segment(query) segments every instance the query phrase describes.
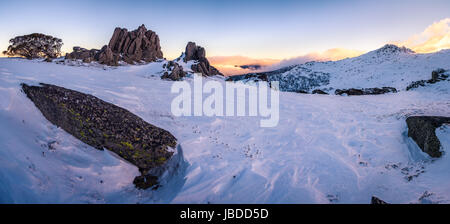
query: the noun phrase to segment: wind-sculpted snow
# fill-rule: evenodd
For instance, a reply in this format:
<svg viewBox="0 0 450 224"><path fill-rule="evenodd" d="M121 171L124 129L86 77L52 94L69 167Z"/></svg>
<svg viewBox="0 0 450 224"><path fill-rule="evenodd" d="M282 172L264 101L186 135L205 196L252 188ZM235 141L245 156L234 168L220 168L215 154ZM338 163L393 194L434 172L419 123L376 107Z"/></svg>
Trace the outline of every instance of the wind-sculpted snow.
<svg viewBox="0 0 450 224"><path fill-rule="evenodd" d="M370 203L373 195L389 203L450 203L450 132L447 124L435 129L444 153L440 159L434 159L425 154L407 134L406 118L410 116L450 116L450 82L443 81L409 91L400 91L394 94L351 97L280 92L280 124L274 128L263 128L259 126L260 117L176 117L171 114L171 101L177 94L170 94L172 81L161 80L163 61L137 66L124 66L114 69L69 66L18 59L0 59L0 174L0 202L34 203L271 203ZM89 94L126 109L145 120L172 133L182 148L183 156L178 158L183 167L156 190L137 190L133 185L133 178L140 174L137 168L107 151L99 151L72 137L48 122L20 90L20 83L34 85L41 82L52 84ZM395 74L405 78L406 84L413 80L429 79L432 70L438 67L448 68L450 60L444 61L448 53L439 52L434 55L412 55L406 57L422 57L413 63L399 64L384 62L393 71L384 70L387 75ZM367 73L359 70L348 59L338 63L316 63L302 66L315 71L323 67L322 73L330 73L330 86L336 83L331 68L335 65L334 71L350 71L343 75L362 74L347 81L354 87L390 86L388 81L402 78L367 79ZM403 74L394 68L411 65ZM360 70L371 71L377 65L367 68L361 64ZM224 83L220 78L208 77L217 81ZM186 82L193 83L192 78L186 77ZM348 85L341 81L343 88ZM351 67L343 67L347 62Z"/></svg>

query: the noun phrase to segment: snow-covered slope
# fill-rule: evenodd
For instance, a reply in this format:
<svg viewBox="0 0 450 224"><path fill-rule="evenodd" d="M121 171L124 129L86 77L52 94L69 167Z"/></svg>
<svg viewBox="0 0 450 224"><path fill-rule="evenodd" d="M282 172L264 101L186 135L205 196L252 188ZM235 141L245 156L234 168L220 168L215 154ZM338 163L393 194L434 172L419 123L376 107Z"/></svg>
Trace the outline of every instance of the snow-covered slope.
<svg viewBox="0 0 450 224"><path fill-rule="evenodd" d="M446 126L436 131L446 153L442 158L433 160L421 151L407 135L406 116L420 114L450 116L450 82L444 81L433 85L389 95L349 97L298 94L286 92L280 93L280 122L276 128L259 128L260 117L173 117L170 110L171 102L176 95L170 93L172 82L159 79L163 62L137 66L122 66L114 69L98 67L78 67L18 59L2 59L0 65L0 202L9 203L209 203L369 203L373 194L390 203L450 203L450 143L450 127ZM48 122L20 90L20 82L32 84L42 82L58 85L93 95L127 109L149 122L173 133L183 149L186 168L156 191L135 189L132 182L138 172L137 168L107 151L99 151L84 144ZM367 78L404 71L400 76L411 80L426 79L435 67L450 67L444 60L450 54L446 51L430 55L404 55L397 65L393 60L383 62L386 66L385 73L368 73L369 69L363 65L378 66L365 57L344 60L340 62L318 63L304 66L332 73L333 65L342 77L330 80L330 85L375 86L381 84L390 86L400 78L389 76L380 80ZM410 66L408 72L396 68ZM359 74L351 79L349 74ZM221 78L212 78L223 83Z"/></svg>
<svg viewBox="0 0 450 224"><path fill-rule="evenodd" d="M330 93L334 93L335 89L387 87L393 87L400 91L405 90L408 85L414 81L430 79L432 71L439 68L450 69L450 49L428 54L418 54L404 47L401 48L394 45L385 45L384 47L367 53L358 57L336 61L320 62L310 62L300 65L292 66L275 71L261 73L267 75L269 81L280 81L280 89L283 91L304 91L309 92L315 89L322 89L326 90ZM244 75L235 77L246 82L255 78L246 78ZM251 77L253 75L248 73L247 77Z"/></svg>

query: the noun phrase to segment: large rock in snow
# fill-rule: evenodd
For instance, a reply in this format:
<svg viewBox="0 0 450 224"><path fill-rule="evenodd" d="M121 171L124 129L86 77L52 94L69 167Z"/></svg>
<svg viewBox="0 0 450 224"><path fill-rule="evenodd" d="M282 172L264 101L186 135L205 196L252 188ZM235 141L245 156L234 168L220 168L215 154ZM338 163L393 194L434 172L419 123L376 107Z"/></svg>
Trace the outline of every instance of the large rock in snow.
<svg viewBox="0 0 450 224"><path fill-rule="evenodd" d="M368 88L358 89L354 88L346 89L339 89L335 90L335 94L338 95L343 95L345 94L349 96L352 95L377 95L389 93L396 93L397 91L395 88L391 87L383 87L381 88Z"/></svg>
<svg viewBox="0 0 450 224"><path fill-rule="evenodd" d="M440 142L436 135L435 130L439 127L446 123L450 125L450 117L428 116L413 116L407 118L406 121L408 128L408 136L412 138L422 150L424 152L428 154L432 157L441 157L442 153L440 150L441 146Z"/></svg>
<svg viewBox="0 0 450 224"><path fill-rule="evenodd" d="M204 76L209 76L220 75L224 75L217 70L217 69L210 65L210 64L206 57L206 52L204 48L200 46L198 46L193 42L189 42L186 47L185 53L184 62L187 62L193 60L198 62L194 63L191 67L192 71L197 73L201 73Z"/></svg>
<svg viewBox="0 0 450 224"><path fill-rule="evenodd" d="M181 66L177 63L173 61L169 61L168 63L163 65L163 67L168 71L164 72L163 76L161 76L161 79L166 79L174 81L178 81L182 79L182 78L186 76L186 72L184 72L182 66Z"/></svg>
<svg viewBox="0 0 450 224"><path fill-rule="evenodd" d="M169 168L165 165L173 157L174 153L170 148L175 148L177 144L177 140L172 134L167 131L150 124L127 110L101 100L91 95L85 94L53 85L43 84L39 86L29 86L22 83L22 89L42 113L46 119L85 143L99 150L107 149L115 153L124 159L137 166L142 175L135 178L134 182L136 187L145 189L157 184L158 176L162 174L162 169Z"/></svg>
<svg viewBox="0 0 450 224"><path fill-rule="evenodd" d="M66 54L65 58L68 59L74 60L75 59L80 59L84 61L82 62L89 63L96 60L97 60L96 57L98 54L99 50L97 49L92 49L90 50L76 46L77 47L73 47L73 52Z"/></svg>
<svg viewBox="0 0 450 224"><path fill-rule="evenodd" d="M386 202L378 198L379 197L372 196L371 200L371 204L390 204Z"/></svg>
<svg viewBox="0 0 450 224"><path fill-rule="evenodd" d="M145 25L141 25L138 29L130 32L123 28L116 28L110 41L108 46L115 55L119 55L121 57L119 59L131 64L141 61L150 62L163 58L163 54L161 50L159 37L155 32L146 29Z"/></svg>
<svg viewBox="0 0 450 224"><path fill-rule="evenodd" d="M72 53L66 54L66 59L80 59L86 62L97 61L102 64L113 66L117 66L119 61L125 61L126 63L133 64L137 62L152 62L163 58L163 54L161 50L159 37L155 32L146 29L145 25L141 25L139 28L133 31L129 31L124 28L116 28L110 40L109 44L104 46L101 50L87 50L82 48L76 47Z"/></svg>
<svg viewBox="0 0 450 224"><path fill-rule="evenodd" d="M421 80L413 82L409 85L408 85L406 89L407 91L413 89L432 84L442 81L444 81L450 76L449 72L441 68L434 70L431 75L431 79L425 80Z"/></svg>

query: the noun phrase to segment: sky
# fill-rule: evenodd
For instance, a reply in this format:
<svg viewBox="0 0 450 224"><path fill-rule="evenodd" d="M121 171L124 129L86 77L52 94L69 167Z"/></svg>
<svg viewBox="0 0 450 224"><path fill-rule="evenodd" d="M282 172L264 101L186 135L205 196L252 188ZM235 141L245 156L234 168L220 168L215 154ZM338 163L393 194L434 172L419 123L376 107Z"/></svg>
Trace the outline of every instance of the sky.
<svg viewBox="0 0 450 224"><path fill-rule="evenodd" d="M62 38L64 43L63 52L70 52L73 46L80 46L86 48L99 48L108 43L115 27L124 27L130 30L136 29L139 25L144 24L159 35L164 56L169 59L177 58L184 49L188 41L193 41L206 48L207 56L218 60L227 56L240 57L269 63L305 55L316 55L339 52L343 55L352 56L378 48L388 43L418 44L424 31L434 23L450 18L450 0L444 0L317 0L313 1L287 0L270 1L264 0L200 0L186 1L177 0L163 1L149 0L145 1L89 0L68 1L32 0L10 1L0 0L0 50L7 49L9 39L15 36L38 32ZM449 26L450 20L443 24Z"/></svg>

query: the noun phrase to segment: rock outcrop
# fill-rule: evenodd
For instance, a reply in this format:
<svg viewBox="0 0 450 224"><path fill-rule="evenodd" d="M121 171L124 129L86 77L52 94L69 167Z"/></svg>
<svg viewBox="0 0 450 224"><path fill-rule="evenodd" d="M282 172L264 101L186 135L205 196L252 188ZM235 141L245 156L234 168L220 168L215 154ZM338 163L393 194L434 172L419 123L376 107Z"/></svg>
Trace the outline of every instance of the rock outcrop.
<svg viewBox="0 0 450 224"><path fill-rule="evenodd" d="M372 196L371 200L371 204L390 204L386 202L378 198L379 197Z"/></svg>
<svg viewBox="0 0 450 224"><path fill-rule="evenodd" d="M98 55L99 50L97 49L92 49L90 50L76 46L77 47L73 47L73 52L71 53L66 54L65 58L68 59L74 60L75 59L81 59L83 62L88 63L92 62L93 61L98 60L98 56L96 60L96 56Z"/></svg>
<svg viewBox="0 0 450 224"><path fill-rule="evenodd" d="M173 81L177 81L182 79L182 78L186 76L186 72L184 72L182 66L181 66L177 63L173 61L169 61L168 63L163 65L163 68L167 70L168 71L164 72L163 76L161 76L161 79L168 79Z"/></svg>
<svg viewBox="0 0 450 224"><path fill-rule="evenodd" d="M352 95L377 95L389 93L396 93L397 91L395 88L391 87L384 87L380 88L369 88L357 89L353 88L347 89L336 89L335 92L336 95L341 95L345 94L349 96Z"/></svg>
<svg viewBox="0 0 450 224"><path fill-rule="evenodd" d="M129 64L133 64L141 62L152 62L163 58L163 54L161 50L159 37L155 32L146 29L145 25L141 25L137 30L132 31L122 28L116 28L112 36L108 45L106 45L100 50L93 49L89 50L78 47L74 47L73 52L69 54L66 54L66 59L80 59L84 62L98 61L99 63L112 66L117 66L121 60Z"/></svg>
<svg viewBox="0 0 450 224"><path fill-rule="evenodd" d="M163 54L161 50L159 37L156 33L150 30L147 30L145 26L141 25L138 29L130 32L126 30L128 29L116 28L110 41L108 45L114 55L118 55L120 57L119 60L122 60L130 64L141 61L150 62L163 58Z"/></svg>
<svg viewBox="0 0 450 224"><path fill-rule="evenodd" d="M324 91L319 89L316 89L312 91L312 94L317 94L328 95L328 93Z"/></svg>
<svg viewBox="0 0 450 224"><path fill-rule="evenodd" d="M134 179L136 187L144 189L148 188L157 184L158 174L165 165L174 155L170 148L175 149L177 142L176 138L167 131L150 124L127 110L101 100L91 95L84 94L79 92L48 84L40 84L40 86L29 86L22 83L22 88L25 93L42 113L47 120L54 124L85 143L99 150L108 149L138 167L142 175Z"/></svg>
<svg viewBox="0 0 450 224"><path fill-rule="evenodd" d="M406 89L407 91L413 89L423 86L425 86L429 84L433 84L438 82L446 80L450 75L446 73L448 72L447 71L443 69L437 69L433 71L432 70L431 79L425 80L421 80L413 82L409 85L408 85Z"/></svg>
<svg viewBox="0 0 450 224"><path fill-rule="evenodd" d="M441 157L442 155L440 142L436 135L435 130L444 124L450 124L450 117L428 116L413 116L407 118L406 121L408 128L408 137L410 137L415 141L422 151L435 158Z"/></svg>
<svg viewBox="0 0 450 224"><path fill-rule="evenodd" d="M197 63L193 64L191 67L192 71L196 73L200 73L204 76L209 76L220 75L224 75L217 70L217 69L210 65L210 64L206 57L206 52L204 48L200 46L198 46L193 42L189 42L186 47L184 58L184 62L187 62L193 60L197 61Z"/></svg>

